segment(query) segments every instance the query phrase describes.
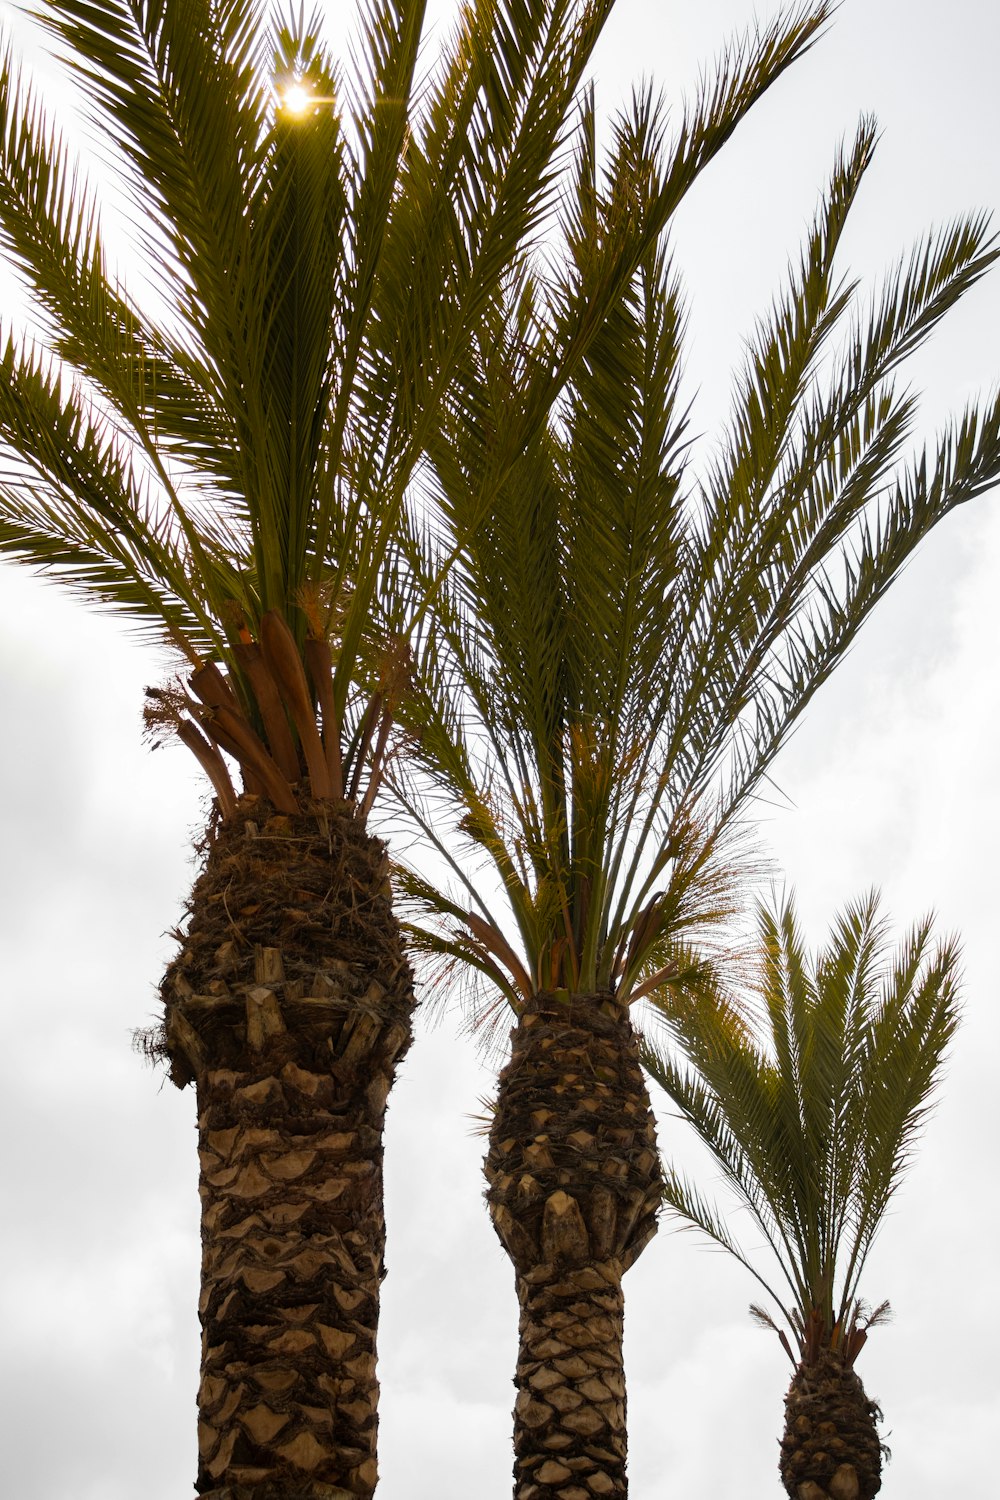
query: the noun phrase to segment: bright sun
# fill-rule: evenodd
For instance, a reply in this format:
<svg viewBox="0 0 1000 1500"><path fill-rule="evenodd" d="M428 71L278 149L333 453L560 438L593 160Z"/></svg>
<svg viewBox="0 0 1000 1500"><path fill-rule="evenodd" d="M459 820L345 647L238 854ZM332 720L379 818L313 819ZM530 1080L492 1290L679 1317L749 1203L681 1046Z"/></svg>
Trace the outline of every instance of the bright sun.
<svg viewBox="0 0 1000 1500"><path fill-rule="evenodd" d="M281 100L283 109L292 115L301 116L311 109L316 102L314 93L308 86L300 82L296 82L291 84L282 91Z"/></svg>

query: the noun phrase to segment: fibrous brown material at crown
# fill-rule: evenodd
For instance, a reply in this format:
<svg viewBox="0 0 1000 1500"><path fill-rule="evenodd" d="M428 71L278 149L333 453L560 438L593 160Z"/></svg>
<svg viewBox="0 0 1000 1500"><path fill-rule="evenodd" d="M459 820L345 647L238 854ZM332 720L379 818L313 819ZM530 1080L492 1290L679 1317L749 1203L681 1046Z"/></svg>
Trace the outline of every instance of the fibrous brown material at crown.
<svg viewBox="0 0 1000 1500"><path fill-rule="evenodd" d="M165 1042L174 1081L181 1087L195 1076L199 1057L209 1055L216 1066L242 1058L255 1011L265 1008L259 1024L270 1028L269 1053L325 1068L340 1051L343 1030L374 1034L378 1025L402 1027L405 1034L396 1039L396 1062L407 1045L414 1002L411 977L392 910L388 859L381 843L367 833L349 804L316 803L298 815L276 815L264 798L243 796L236 817L218 823L206 840L205 863L188 903L189 923L162 984ZM260 989L272 993L280 1010L283 1025L277 1031L266 1016L273 1008L261 994L247 1013L247 996ZM343 1035L348 1063L365 1048L360 1035L350 1047Z"/></svg>
<svg viewBox="0 0 1000 1500"><path fill-rule="evenodd" d="M391 909L385 853L346 807L318 804L298 816L274 816L263 799L243 797L236 816L218 824L208 843L205 868L191 895L189 928L164 981L165 1039L175 1082L197 1081L200 1142L203 1258L200 1312L203 1328L197 1491L213 1500L320 1500L371 1496L377 1479L376 1331L384 1252L382 1137L385 1105L397 1062L409 1044L413 985Z"/></svg>
<svg viewBox="0 0 1000 1500"><path fill-rule="evenodd" d="M882 1450L876 1426L880 1413L876 1404L869 1399L856 1372L834 1353L826 1350L813 1362L799 1364L785 1399L785 1430L781 1445L780 1472L786 1492L794 1500L869 1500L881 1489Z"/></svg>

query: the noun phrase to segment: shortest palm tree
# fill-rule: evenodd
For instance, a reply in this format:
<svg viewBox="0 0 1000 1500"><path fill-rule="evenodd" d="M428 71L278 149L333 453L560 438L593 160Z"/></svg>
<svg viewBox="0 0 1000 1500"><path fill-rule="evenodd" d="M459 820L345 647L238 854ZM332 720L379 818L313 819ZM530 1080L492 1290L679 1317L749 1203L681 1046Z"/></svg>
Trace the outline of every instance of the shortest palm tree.
<svg viewBox="0 0 1000 1500"><path fill-rule="evenodd" d="M881 1487L882 1450L875 1424L881 1414L853 1369L870 1327L888 1314L888 1302L871 1311L859 1297L860 1274L888 1204L907 1166L957 1020L958 949L954 941L932 946L929 920L922 921L893 954L872 893L837 919L828 948L810 965L791 901L775 914L761 909L757 985L767 1024L767 1045L758 1042L741 1011L722 998L674 1003L663 1014L687 1061L645 1047L644 1063L705 1141L773 1252L787 1290L777 1289L745 1255L717 1210L684 1177L667 1169L664 1198L669 1209L731 1252L767 1290L792 1338L759 1306L750 1311L777 1334L796 1368L786 1399L779 1471L792 1500L869 1500Z"/></svg>

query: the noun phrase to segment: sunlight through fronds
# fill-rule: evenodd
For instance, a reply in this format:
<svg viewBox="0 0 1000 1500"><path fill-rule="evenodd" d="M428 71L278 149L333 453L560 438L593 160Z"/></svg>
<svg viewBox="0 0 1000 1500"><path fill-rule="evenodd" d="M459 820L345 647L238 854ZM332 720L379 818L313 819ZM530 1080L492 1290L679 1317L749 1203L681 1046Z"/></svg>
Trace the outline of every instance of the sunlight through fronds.
<svg viewBox="0 0 1000 1500"><path fill-rule="evenodd" d="M332 95L321 95L303 79L294 78L278 85L277 94L280 109L290 117L303 119L323 105L335 105L337 99Z"/></svg>

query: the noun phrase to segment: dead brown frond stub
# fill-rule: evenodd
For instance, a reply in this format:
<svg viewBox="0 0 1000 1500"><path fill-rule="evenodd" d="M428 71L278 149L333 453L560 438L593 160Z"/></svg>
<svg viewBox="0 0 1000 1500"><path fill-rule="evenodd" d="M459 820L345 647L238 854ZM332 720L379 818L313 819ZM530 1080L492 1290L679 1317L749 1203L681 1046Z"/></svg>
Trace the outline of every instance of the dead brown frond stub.
<svg viewBox="0 0 1000 1500"><path fill-rule="evenodd" d="M133 1050L152 1066L159 1067L168 1061L169 1053L163 1021L133 1029L131 1039Z"/></svg>

